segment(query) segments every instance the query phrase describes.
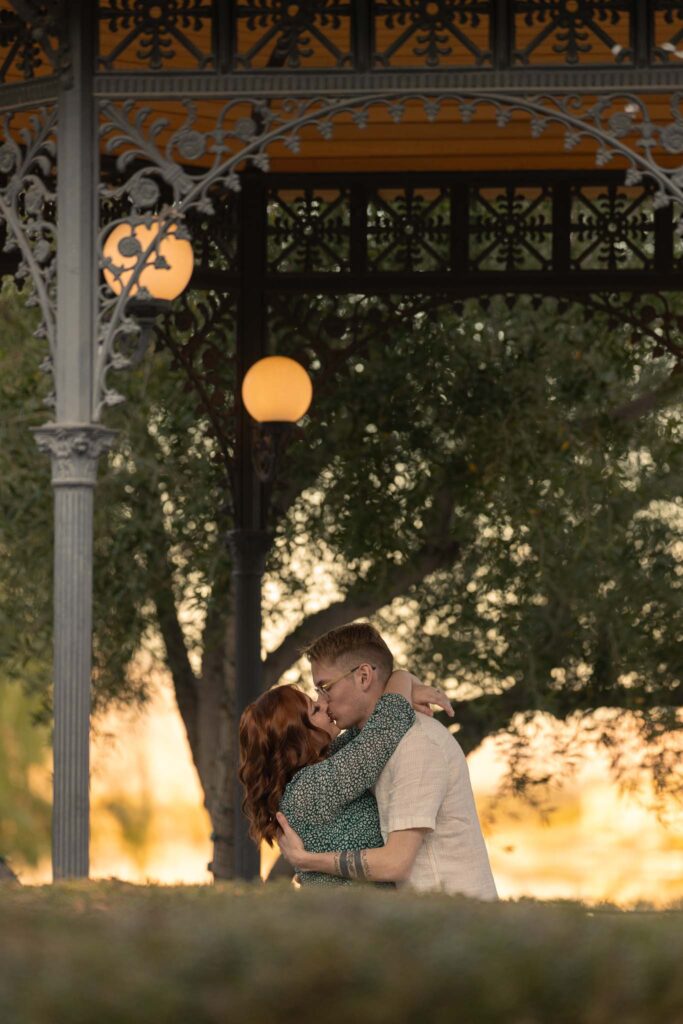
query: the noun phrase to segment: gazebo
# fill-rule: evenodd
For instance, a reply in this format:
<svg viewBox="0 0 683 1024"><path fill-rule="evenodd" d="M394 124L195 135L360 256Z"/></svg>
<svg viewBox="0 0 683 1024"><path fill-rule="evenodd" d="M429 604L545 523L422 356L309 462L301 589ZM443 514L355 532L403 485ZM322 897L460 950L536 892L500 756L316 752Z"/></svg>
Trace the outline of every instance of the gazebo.
<svg viewBox="0 0 683 1024"><path fill-rule="evenodd" d="M213 332L222 318L234 318L236 374L233 417L220 413L226 398L194 378L224 456L236 526L230 537L237 612L236 649L238 711L260 690L260 586L269 543L268 498L286 414L264 412L258 425L245 406L241 386L249 368L271 352L269 318L283 294L432 295L455 301L494 294L562 295L611 312L647 333L656 317L666 346L667 292L678 291L683 261L678 205L683 201L683 64L683 4L667 0L255 0L46 0L0 0L0 212L4 234L2 271L27 280L41 313L46 352L44 367L54 380L52 420L36 431L37 443L51 458L54 493L55 564L53 865L55 878L88 876L88 774L92 615L92 521L98 461L114 441L106 410L121 401L114 375L134 364L175 315L196 315L181 293L184 283L207 297L194 332L221 353ZM247 879L257 873L257 860L238 812L234 871ZM658 310L638 304L642 294L658 296ZM215 828L215 860L227 840Z"/></svg>

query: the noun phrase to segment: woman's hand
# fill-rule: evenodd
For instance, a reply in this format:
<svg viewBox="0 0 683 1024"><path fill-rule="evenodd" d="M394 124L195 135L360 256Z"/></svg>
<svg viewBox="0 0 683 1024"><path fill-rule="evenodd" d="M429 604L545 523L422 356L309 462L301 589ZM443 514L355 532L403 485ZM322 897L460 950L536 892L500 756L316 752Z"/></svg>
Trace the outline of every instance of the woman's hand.
<svg viewBox="0 0 683 1024"><path fill-rule="evenodd" d="M413 675L412 701L415 711L426 715L432 718L434 713L431 706L435 705L445 711L449 717L454 717L454 711L451 703L442 691L434 687L423 684Z"/></svg>
<svg viewBox="0 0 683 1024"><path fill-rule="evenodd" d="M284 815L279 811L276 816L280 829L276 838L281 853L295 870L305 870L305 865L307 852L301 839L297 833L292 829Z"/></svg>
<svg viewBox="0 0 683 1024"><path fill-rule="evenodd" d="M435 705L445 711L450 717L454 717L454 710L449 700L442 691L434 687L423 684L415 675L406 670L395 670L387 681L385 692L399 692L411 702L415 711L433 718L433 711L431 705Z"/></svg>

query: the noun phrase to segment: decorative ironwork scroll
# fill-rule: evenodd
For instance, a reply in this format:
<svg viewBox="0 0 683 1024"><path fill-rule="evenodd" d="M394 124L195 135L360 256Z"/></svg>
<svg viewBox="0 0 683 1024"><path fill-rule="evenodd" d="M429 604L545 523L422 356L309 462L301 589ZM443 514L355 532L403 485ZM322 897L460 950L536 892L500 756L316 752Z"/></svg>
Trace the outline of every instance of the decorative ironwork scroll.
<svg viewBox="0 0 683 1024"><path fill-rule="evenodd" d="M189 210L186 219L187 232L192 241L196 267L220 273L224 281L238 274L237 256L239 233L238 211L234 191L212 197L213 212L196 208Z"/></svg>
<svg viewBox="0 0 683 1024"><path fill-rule="evenodd" d="M640 343L646 343L652 356L656 358L668 354L675 358L677 366L673 373L679 372L683 364L683 346L680 339L683 332L683 317L673 307L669 297L661 294L648 294L644 296L630 293L611 292L604 294L594 294L580 301L588 316L597 313L607 315L607 327L611 329L619 324L629 325Z"/></svg>
<svg viewBox="0 0 683 1024"><path fill-rule="evenodd" d="M230 292L198 291L191 288L177 301L173 310L165 319L164 330L157 332L157 347L167 349L171 353L174 367L181 370L196 397L196 410L199 417L207 421L210 432L217 444L215 459L220 462L228 475L232 471L235 437L234 393L235 373L235 298Z"/></svg>
<svg viewBox="0 0 683 1024"><path fill-rule="evenodd" d="M238 171L249 165L266 172L270 166L268 150L275 141L296 152L301 148L303 130L331 139L340 114L349 114L357 129L366 129L373 109L384 108L397 124L403 120L408 103L419 103L428 122L436 122L442 113L455 114L464 124L473 121L480 110L492 108L499 129L507 127L515 110L527 114L531 136L540 137L551 125L561 125L567 150L587 139L596 146L596 164L606 166L616 155L626 160L629 185L648 175L656 181L659 200L665 204L673 197L683 200L683 173L662 164L657 158L658 151L665 155L683 153L683 93L670 96L671 122L663 126L654 123L644 99L627 93L596 97L567 95L530 97L513 94L483 94L461 89L451 94L404 96L380 95L281 100L231 100L220 107L210 130L198 130L196 105L188 100L174 110L186 112L182 125L172 130L169 119L129 100L121 105L104 101L102 134L108 154L118 153L119 170L133 170L123 186L112 189L112 194L128 194L135 209L148 211L164 199L175 207L176 216L194 206L212 211L211 190L219 186L234 191L239 190Z"/></svg>
<svg viewBox="0 0 683 1024"><path fill-rule="evenodd" d="M15 275L16 280L30 282L31 292L27 299L27 305L40 306L42 321L35 335L48 340L49 352L42 367L48 373L51 369L55 349L56 319L56 110L42 110L26 114L7 114L0 118L0 216L6 227L4 251L18 258L19 265Z"/></svg>
<svg viewBox="0 0 683 1024"><path fill-rule="evenodd" d="M655 209L676 200L683 205L683 173L660 162L660 154L683 154L683 119L680 94L671 96L672 121L663 126L653 123L646 103L635 95L530 97L512 94L479 94L475 90L408 97L381 96L278 100L232 100L217 107L213 124L203 131L198 125L196 106L190 100L169 109L169 115L127 102L102 104L102 135L106 153L115 160L116 172L103 190L104 201L129 202L130 215L119 219L146 222L152 217L179 232L191 212L213 216L216 198L240 190L239 172L250 166L262 171L269 170L269 151L274 142L296 151L302 144L302 134L314 132L326 140L332 138L339 115L346 114L360 131L367 126L374 110L384 109L397 124L402 121L408 103L419 104L427 120L436 122L443 113L468 123L483 109L493 110L497 125L504 130L515 110L526 114L532 136L539 137L552 125L562 126L567 149L587 139L596 148L596 163L602 167L618 154L626 164L626 186L635 186L646 177L652 182L652 202ZM140 258L140 264L119 296L113 296L103 283L100 300L99 350L96 385L101 395L98 410L121 399L106 383L107 371L127 365L126 342L117 355L117 345L140 329L127 312L128 297L137 284L141 270L158 252L158 240ZM438 203L424 206L428 219L416 217L414 199L411 227L419 226L417 238L426 253L425 240L429 240L432 261L445 259L433 241L439 229ZM414 263L416 248L405 245L407 218L395 212L388 217L395 231L403 223L403 250ZM300 207L311 233L317 231L311 216L322 209L319 198ZM537 243L534 257L543 267L544 247ZM297 258L306 260L306 247L300 239ZM505 261L523 245L519 235ZM114 224L103 225L101 243ZM537 219L534 229L540 237L543 224ZM601 218L593 216L593 229ZM584 217L586 231L590 221Z"/></svg>

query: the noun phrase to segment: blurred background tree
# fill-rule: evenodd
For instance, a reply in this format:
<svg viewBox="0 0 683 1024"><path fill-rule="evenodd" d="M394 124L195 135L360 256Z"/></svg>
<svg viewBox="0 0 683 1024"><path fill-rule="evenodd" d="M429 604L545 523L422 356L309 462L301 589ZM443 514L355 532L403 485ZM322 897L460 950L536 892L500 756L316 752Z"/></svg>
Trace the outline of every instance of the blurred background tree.
<svg viewBox="0 0 683 1024"><path fill-rule="evenodd" d="M43 792L36 771L44 764L47 741L47 728L36 725L33 713L35 704L20 685L2 680L0 684L0 855L7 855L11 866L17 858L27 865L36 866L41 858L49 852L51 806L48 794Z"/></svg>
<svg viewBox="0 0 683 1024"><path fill-rule="evenodd" d="M309 637L353 618L372 617L417 673L444 681L457 700L458 737L466 752L499 731L509 738L510 784L517 789L545 779L525 759L525 729L540 711L563 720L576 715L614 751L614 772L624 779L630 770L618 741L625 716L637 728L643 752L636 769L669 793L681 784L676 751L682 688L683 462L680 376L674 352L600 312L589 320L580 305L528 298L459 304L420 297L308 296L279 299L268 314L273 347L308 364L314 378L314 407L300 439L286 452L275 494L275 538L265 590L266 631L273 639L265 658L266 685L302 674L298 650ZM232 817L232 683L230 560L223 536L231 526L228 474L234 335L229 307L209 322L221 300L191 293L172 323L165 344L122 382L128 402L110 411L107 423L121 431L116 449L103 464L96 505L95 708L146 700L145 678L130 670L136 652L146 648L168 667L215 833L229 835ZM0 298L5 329L0 366L0 444L2 586L0 590L0 653L4 673L40 697L44 722L50 716L51 502L48 465L35 449L28 428L44 421L41 344L31 337L33 320L8 282ZM197 385L211 373L212 401L202 401ZM215 871L230 873L225 859Z"/></svg>

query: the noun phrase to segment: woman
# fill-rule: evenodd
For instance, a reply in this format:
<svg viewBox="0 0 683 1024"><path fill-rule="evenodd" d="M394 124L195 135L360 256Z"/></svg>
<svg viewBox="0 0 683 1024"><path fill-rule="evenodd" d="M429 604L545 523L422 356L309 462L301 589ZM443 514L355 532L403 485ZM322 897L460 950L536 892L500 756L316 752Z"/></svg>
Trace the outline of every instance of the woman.
<svg viewBox="0 0 683 1024"><path fill-rule="evenodd" d="M394 672L367 723L361 731L350 730L342 736L321 702L314 703L306 694L292 686L281 686L267 692L246 708L240 721L240 776L245 792L243 808L250 822L250 834L256 843L266 840L271 846L279 829L276 813L281 810L310 851L325 852L343 849L375 849L383 844L376 801L370 790L415 718L412 702L421 710L427 710L429 703L443 704L443 693L422 685L408 672ZM308 870L299 876L303 885L348 885L350 880Z"/></svg>

